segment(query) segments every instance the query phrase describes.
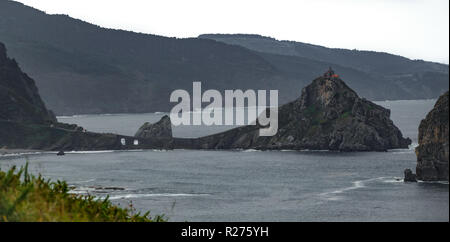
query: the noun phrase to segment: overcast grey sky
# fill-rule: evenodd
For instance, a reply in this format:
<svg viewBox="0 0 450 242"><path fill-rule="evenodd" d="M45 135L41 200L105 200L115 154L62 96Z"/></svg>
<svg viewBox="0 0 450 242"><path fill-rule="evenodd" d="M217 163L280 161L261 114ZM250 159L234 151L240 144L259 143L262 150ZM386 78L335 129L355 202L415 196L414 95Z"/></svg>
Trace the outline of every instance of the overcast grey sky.
<svg viewBox="0 0 450 242"><path fill-rule="evenodd" d="M108 28L122 29L173 37L194 37L206 33L249 33L269 36L282 40L293 40L337 48L382 51L400 55L413 59L421 59L449 64L449 0L270 0L120 0L20 0L18 1L51 14L67 14L73 17Z"/></svg>

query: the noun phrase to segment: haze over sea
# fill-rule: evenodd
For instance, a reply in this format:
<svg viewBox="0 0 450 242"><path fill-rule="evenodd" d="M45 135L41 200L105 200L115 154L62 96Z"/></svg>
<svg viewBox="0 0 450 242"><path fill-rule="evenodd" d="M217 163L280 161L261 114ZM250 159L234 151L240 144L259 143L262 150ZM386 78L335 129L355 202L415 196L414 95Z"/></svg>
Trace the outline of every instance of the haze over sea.
<svg viewBox="0 0 450 242"><path fill-rule="evenodd" d="M413 140L413 145L408 149L383 152L364 152L354 153L319 151L260 151L250 150L216 151L183 150L163 151L136 151L70 152L61 158L52 153L25 154L0 156L0 166L3 171L14 165L23 165L28 159L32 173L40 173L47 178L65 180L76 189L71 192L83 194L87 193L101 197L109 196L113 202L126 206L131 200L134 207L142 211L151 210L152 214L164 214L172 221L449 221L449 195L448 182L424 183L403 183L402 178L404 168L414 169L416 164L415 149L419 123L432 108L436 100L412 100L376 102L391 110L391 117L403 134ZM91 131L133 135L144 122L157 122L165 113L142 114L84 115L58 118L60 122L77 124ZM229 129L229 127L182 126L174 128L174 137L198 137Z"/></svg>

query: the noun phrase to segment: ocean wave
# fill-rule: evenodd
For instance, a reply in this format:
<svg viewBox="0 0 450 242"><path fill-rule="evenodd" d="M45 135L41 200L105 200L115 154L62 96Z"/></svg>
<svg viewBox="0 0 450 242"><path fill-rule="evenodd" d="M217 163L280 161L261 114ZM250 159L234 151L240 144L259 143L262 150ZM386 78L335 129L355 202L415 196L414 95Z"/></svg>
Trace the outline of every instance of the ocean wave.
<svg viewBox="0 0 450 242"><path fill-rule="evenodd" d="M68 191L69 194L84 195L86 195L90 193L91 192L95 192L96 189L93 187L74 187L68 186L71 187L71 190Z"/></svg>
<svg viewBox="0 0 450 242"><path fill-rule="evenodd" d="M117 151L113 150L100 150L98 151L69 151L64 153L67 154L93 154L108 153L112 153Z"/></svg>
<svg viewBox="0 0 450 242"><path fill-rule="evenodd" d="M388 151L392 153L393 154L401 154L414 153L416 148L418 145L418 143L412 143L408 148L404 149L392 149Z"/></svg>
<svg viewBox="0 0 450 242"><path fill-rule="evenodd" d="M72 189L68 192L71 194L85 195L90 194L103 193L107 193L117 191L122 191L126 190L125 188L121 187L113 187L93 186L82 186L70 185L69 188ZM72 184L76 184L87 183L97 180L95 179L91 179L83 182L75 182Z"/></svg>
<svg viewBox="0 0 450 242"><path fill-rule="evenodd" d="M326 152L335 153L339 151L325 150L315 150L305 149L303 150L299 150L299 152L304 152L313 153L317 153L321 152L319 153Z"/></svg>
<svg viewBox="0 0 450 242"><path fill-rule="evenodd" d="M261 152L261 150L253 149L243 149L245 150L241 150L241 152Z"/></svg>
<svg viewBox="0 0 450 242"><path fill-rule="evenodd" d="M387 183L404 183L404 181L402 177L397 177L387 178L388 177L384 178L383 177L382 182Z"/></svg>
<svg viewBox="0 0 450 242"><path fill-rule="evenodd" d="M73 182L75 184L87 183L92 182L96 180L96 178L92 178L92 179L77 181Z"/></svg>
<svg viewBox="0 0 450 242"><path fill-rule="evenodd" d="M391 151L391 154L395 155L398 154L410 154L415 152L411 150L397 150L395 151Z"/></svg>
<svg viewBox="0 0 450 242"><path fill-rule="evenodd" d="M395 177L379 177L375 178L367 179L363 180L359 180L352 182L352 186L346 187L345 187L331 191L322 193L319 194L320 197L326 199L324 200L335 201L341 200L344 198L343 197L339 195L349 191L355 190L367 187L367 183L373 182L375 181L379 181L387 183L392 183L403 182L403 180L399 178Z"/></svg>
<svg viewBox="0 0 450 242"><path fill-rule="evenodd" d="M64 119L79 118L86 117L89 115L70 115L72 116L68 115L70 116L56 116L57 119Z"/></svg>
<svg viewBox="0 0 450 242"><path fill-rule="evenodd" d="M415 148L419 146L419 144L414 142L413 144L412 142L410 146L409 144L409 149L411 150L415 150Z"/></svg>
<svg viewBox="0 0 450 242"><path fill-rule="evenodd" d="M149 152L147 151L156 152L168 152L168 150L164 150L154 149L150 150L140 149L131 149L129 150L108 150L88 151L65 151L66 156L67 155L76 154L82 154L80 155L87 154L85 155L94 154L117 153L124 152ZM43 155L56 154L59 152L53 151L40 151L38 152L24 152L0 154L0 158L3 157L19 157L31 155Z"/></svg>
<svg viewBox="0 0 450 242"><path fill-rule="evenodd" d="M436 184L449 185L449 181L419 181L421 180L417 181L420 183L431 184Z"/></svg>
<svg viewBox="0 0 450 242"><path fill-rule="evenodd" d="M0 157L18 157L30 155L35 155L52 154L57 154L57 152L47 152L41 151L43 152L24 152L14 153L0 154Z"/></svg>
<svg viewBox="0 0 450 242"><path fill-rule="evenodd" d="M129 199L136 198L155 197L192 197L203 196L207 196L210 194L195 194L177 193L156 193L152 194L129 194L117 195L109 196L109 200ZM102 197L102 199L105 199L107 197Z"/></svg>
<svg viewBox="0 0 450 242"><path fill-rule="evenodd" d="M64 153L69 154L94 154L111 153L130 152L135 152L152 151L161 151L159 150L154 150L136 149L130 149L128 150L107 150L89 151L69 151Z"/></svg>

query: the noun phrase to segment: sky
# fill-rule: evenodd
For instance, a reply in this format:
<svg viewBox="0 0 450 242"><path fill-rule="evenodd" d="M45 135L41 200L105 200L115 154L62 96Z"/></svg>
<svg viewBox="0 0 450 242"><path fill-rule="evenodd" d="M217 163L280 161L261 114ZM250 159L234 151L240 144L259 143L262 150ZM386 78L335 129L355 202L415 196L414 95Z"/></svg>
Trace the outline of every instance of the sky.
<svg viewBox="0 0 450 242"><path fill-rule="evenodd" d="M57 0L18 0L18 1L51 14L65 14L104 27L180 38L193 37L208 33L240 33L257 34L273 37L280 40L290 40L338 48L380 51L404 56L410 58L444 63L449 64L449 0L252 0Z"/></svg>

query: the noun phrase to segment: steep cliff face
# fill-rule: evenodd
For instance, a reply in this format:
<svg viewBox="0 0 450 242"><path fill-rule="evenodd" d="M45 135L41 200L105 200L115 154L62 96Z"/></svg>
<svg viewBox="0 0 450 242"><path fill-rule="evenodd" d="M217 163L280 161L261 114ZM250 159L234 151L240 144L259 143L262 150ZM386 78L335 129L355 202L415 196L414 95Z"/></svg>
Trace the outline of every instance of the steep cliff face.
<svg viewBox="0 0 450 242"><path fill-rule="evenodd" d="M15 149L62 150L110 150L133 149L171 149L173 139L157 138L150 139L130 137L112 134L102 134L87 132L80 126L58 123L54 115L45 106L39 95L38 91L33 80L23 73L15 61L7 57L5 46L0 42L0 148Z"/></svg>
<svg viewBox="0 0 450 242"><path fill-rule="evenodd" d="M55 116L45 106L38 93L38 91L33 80L21 71L16 61L7 57L6 49L3 43L0 43L0 119L12 121L32 123L47 123L56 122Z"/></svg>
<svg viewBox="0 0 450 242"><path fill-rule="evenodd" d="M416 149L417 161L417 165L416 170L418 179L427 181L444 180L449 180L449 101L449 93L448 91L440 97L434 107L422 121L419 127L419 145Z"/></svg>
<svg viewBox="0 0 450 242"><path fill-rule="evenodd" d="M390 118L390 111L380 106L361 98L337 76L323 76L316 79L302 90L301 97L295 101L280 107L279 112L279 129L277 135L270 137L259 137L259 126L245 126L222 133L192 140L175 140L182 147L196 147L208 149L228 149L232 148L255 149L333 150L344 151L383 151L398 148L407 148L412 140L403 137L399 129L395 126Z"/></svg>

